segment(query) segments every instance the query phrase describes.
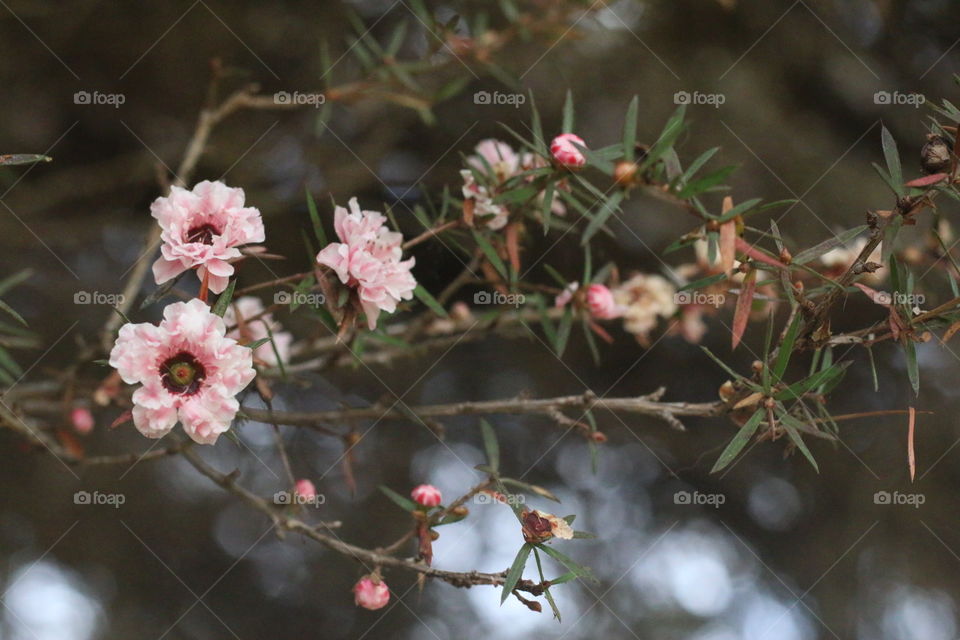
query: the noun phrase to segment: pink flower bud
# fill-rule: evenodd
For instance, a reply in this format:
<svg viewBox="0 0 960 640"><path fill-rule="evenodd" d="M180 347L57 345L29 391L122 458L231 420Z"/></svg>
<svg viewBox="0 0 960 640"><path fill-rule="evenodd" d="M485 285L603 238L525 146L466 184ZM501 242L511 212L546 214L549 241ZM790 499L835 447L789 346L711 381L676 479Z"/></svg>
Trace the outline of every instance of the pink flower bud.
<svg viewBox="0 0 960 640"><path fill-rule="evenodd" d="M73 428L81 435L85 435L91 432L94 426L94 419L89 409L82 407L77 407L71 410L70 416Z"/></svg>
<svg viewBox="0 0 960 640"><path fill-rule="evenodd" d="M411 497L419 504L426 507L435 507L441 504L442 499L441 492L434 486L426 484L422 484L414 488L411 492Z"/></svg>
<svg viewBox="0 0 960 640"><path fill-rule="evenodd" d="M355 599L355 604L364 608L371 610L377 610L387 605L390 597L389 590L386 584L378 578L370 576L366 576L358 581L353 588Z"/></svg>
<svg viewBox="0 0 960 640"><path fill-rule="evenodd" d="M317 493L314 484L309 479L303 478L296 481L294 490L297 496L306 501L310 501L316 498Z"/></svg>
<svg viewBox="0 0 960 640"><path fill-rule="evenodd" d="M579 168L585 165L586 159L582 152L575 145L586 147L584 140L578 136L572 133L564 133L554 138L550 145L550 149L554 159L562 165L569 168Z"/></svg>
<svg viewBox="0 0 960 640"><path fill-rule="evenodd" d="M611 291L605 286L601 284L591 284L587 289L586 294L587 304L590 314L595 317L601 319L609 319L619 317L620 313Z"/></svg>

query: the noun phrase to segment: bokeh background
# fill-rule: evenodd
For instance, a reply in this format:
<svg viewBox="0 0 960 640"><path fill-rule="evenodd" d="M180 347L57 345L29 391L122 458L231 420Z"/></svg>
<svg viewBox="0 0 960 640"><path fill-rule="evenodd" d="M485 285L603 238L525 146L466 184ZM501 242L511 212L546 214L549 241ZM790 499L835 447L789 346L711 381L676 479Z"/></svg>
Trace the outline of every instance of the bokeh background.
<svg viewBox="0 0 960 640"><path fill-rule="evenodd" d="M724 421L690 420L686 434L638 417L597 416L610 437L594 474L585 443L536 418L494 416L507 472L550 488L598 539L565 543L562 549L595 569L601 584L571 583L555 590L564 621L533 613L489 587L462 590L432 581L420 592L409 574L387 573L395 597L387 609L373 613L353 607L350 588L363 568L308 541L275 538L265 522L176 459L74 474L50 457L26 454L13 434L0 434L0 585L0 637L12 640L211 638L643 638L704 640L841 638L949 640L960 634L960 534L958 505L958 356L935 340L921 347L921 395L913 401L899 349L878 347L879 393L861 351L831 403L834 412L920 407L917 436L918 474L911 485L906 464L906 419L895 416L843 423L841 446L813 443L819 475L800 457L783 458L781 443L759 445L722 477L707 473L732 430ZM158 194L156 165L176 166L206 96L210 59L221 58L230 82L259 82L265 92L317 90L325 73L319 43L329 40L334 61L345 51L351 10L381 38L399 21L410 22L405 54L416 56L426 40L406 1L36 2L0 0L0 152L49 153L54 163L0 173L0 245L4 275L31 266L34 275L8 299L42 337L40 349L19 354L31 380L60 370L104 322L108 308L72 304L77 291L117 292L150 224L148 205ZM653 0L612 2L589 15L572 12L564 41L516 43L497 62L536 98L548 132L558 130L564 93L571 88L577 105L578 131L593 147L616 142L630 96L640 95L640 138L652 141L675 106L676 92L723 95L723 105L693 104L678 151L685 162L719 144L718 163L741 165L731 182L734 198L800 198L779 226L797 244L818 242L892 202L869 163L881 161L880 122L899 140L907 176L914 176L930 109L875 100L877 91L956 99L958 3L948 0ZM462 94L437 106L434 125L409 110L372 101L336 107L324 128L312 110L242 112L219 127L196 175L242 187L264 214L272 250L303 256L300 231L308 225L302 190L309 187L329 220L331 205L355 195L370 209L401 196L409 206L457 181L461 158L481 138L504 135L499 122L523 131L528 109L475 104L475 91L514 91L500 80L458 69L469 81ZM411 404L506 397L522 392L542 397L593 390L621 397L667 386L667 400L712 400L725 376L693 345L669 336L646 350L621 333L598 367L576 338L561 365L536 334L517 339L492 338L368 371L347 368L280 388L279 406L317 408L374 402L391 389ZM474 484L482 454L475 418L447 419L445 442L415 423L378 424L356 451L357 496L345 488L339 444L305 431L285 430L297 475L315 478L326 500L318 517L345 522L338 535L364 546L384 545L403 532L405 516L375 488L431 482L452 496ZM470 519L446 530L436 544L436 567L498 571L508 566L521 541L513 516L503 506L473 505ZM625 270L663 271L658 255L690 222L661 201L631 199L599 259L614 259ZM239 428L244 448L225 440L204 455L266 496L283 485L268 426L251 422ZM416 249L418 278L435 291L460 265L440 245ZM92 451L146 450L148 443L130 429L107 432L108 411L86 445ZM762 337L729 354L728 316L711 321L705 343L739 367L748 367ZM879 308L849 300L834 325L841 328L879 319ZM552 249L546 260L575 277L579 255L575 242ZM122 507L74 505L77 490L124 494ZM123 94L122 106L75 104L77 91ZM330 73L337 83L358 77L357 60L347 54ZM877 491L920 496L921 506L876 504ZM722 495L721 506L682 504L676 493ZM306 257L269 266L281 275L304 268ZM433 3L447 17L480 3ZM933 297L950 295L932 275L920 285ZM317 328L297 318L280 318L302 336ZM244 278L269 277L250 268Z"/></svg>

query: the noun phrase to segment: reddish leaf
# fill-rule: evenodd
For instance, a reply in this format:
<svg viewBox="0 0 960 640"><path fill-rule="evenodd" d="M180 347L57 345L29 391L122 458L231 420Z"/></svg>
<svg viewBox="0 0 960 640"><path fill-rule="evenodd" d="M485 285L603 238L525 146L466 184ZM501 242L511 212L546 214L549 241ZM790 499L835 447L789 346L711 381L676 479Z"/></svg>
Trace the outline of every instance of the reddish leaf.
<svg viewBox="0 0 960 640"><path fill-rule="evenodd" d="M757 269L751 269L745 276L742 283L740 293L737 302L733 321L732 338L732 349L736 349L739 344L747 326L755 292L757 273Z"/></svg>
<svg viewBox="0 0 960 640"><path fill-rule="evenodd" d="M778 269L785 269L782 263L750 245L741 237L736 237L736 246L737 250L745 254L749 257L753 259Z"/></svg>
<svg viewBox="0 0 960 640"><path fill-rule="evenodd" d="M589 319L588 323L591 330L607 343L611 345L614 341L613 337L600 326L593 321Z"/></svg>
<svg viewBox="0 0 960 640"><path fill-rule="evenodd" d="M57 438L63 448L72 456L77 459L82 459L84 456L84 449L82 445L73 433L66 429L57 428L56 433Z"/></svg>
<svg viewBox="0 0 960 640"><path fill-rule="evenodd" d="M930 175L915 179L905 183L905 186L910 187L915 187L920 188L929 186L937 183L949 177L947 173L938 173Z"/></svg>
<svg viewBox="0 0 960 640"><path fill-rule="evenodd" d="M129 421L132 419L132 413L129 409L120 414L111 424L109 428L112 429L116 428Z"/></svg>
<svg viewBox="0 0 960 640"><path fill-rule="evenodd" d="M507 251L511 265L515 273L520 273L521 269L519 246L519 223L514 223L507 226L505 234L506 244Z"/></svg>
<svg viewBox="0 0 960 640"><path fill-rule="evenodd" d="M860 283L853 283L853 285L862 291L876 304L890 308L892 301L892 297L887 293L878 291L870 287Z"/></svg>
<svg viewBox="0 0 960 640"><path fill-rule="evenodd" d="M736 219L732 219L721 225L719 231L719 243L720 265L724 273L729 274L733 267L735 255L737 235L736 231L737 227ZM733 202L731 197L727 196L724 200L723 205L723 214L733 208Z"/></svg>

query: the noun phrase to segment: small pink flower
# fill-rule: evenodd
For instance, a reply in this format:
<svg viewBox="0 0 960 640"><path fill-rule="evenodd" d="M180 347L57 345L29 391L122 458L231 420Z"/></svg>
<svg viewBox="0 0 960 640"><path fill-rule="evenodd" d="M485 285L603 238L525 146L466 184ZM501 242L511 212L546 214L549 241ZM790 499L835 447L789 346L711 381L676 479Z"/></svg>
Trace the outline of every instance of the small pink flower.
<svg viewBox="0 0 960 640"><path fill-rule="evenodd" d="M550 145L550 149L554 159L562 165L569 168L579 168L585 165L586 159L581 150L575 146L586 147L586 145L582 138L572 133L563 133L554 138Z"/></svg>
<svg viewBox="0 0 960 640"><path fill-rule="evenodd" d="M215 293L222 293L235 269L229 262L241 257L240 246L264 241L265 235L260 213L255 207L244 207L245 196L243 189L227 187L223 182L204 181L195 185L192 192L176 186L172 187L169 196L157 198L151 206L151 215L156 218L162 230L161 257L152 265L156 284L167 282L187 270L196 268L201 281L209 272L209 289Z"/></svg>
<svg viewBox="0 0 960 640"><path fill-rule="evenodd" d="M255 376L251 350L226 337L224 322L199 299L171 304L164 309L164 318L158 326L147 323L127 324L122 327L108 360L127 384L143 384L134 392L132 416L137 429L148 438L159 438L169 432L179 420L188 436L200 444L214 444L220 434L228 430L240 406L235 397Z"/></svg>
<svg viewBox="0 0 960 640"><path fill-rule="evenodd" d="M71 422L76 432L85 435L91 432L94 426L94 419L90 410L84 407L74 407L70 413Z"/></svg>
<svg viewBox="0 0 960 640"><path fill-rule="evenodd" d="M355 600L355 604L364 608L371 610L377 610L382 608L388 604L390 596L389 590L386 584L379 577L367 576L360 579L355 585L353 589Z"/></svg>
<svg viewBox="0 0 960 640"><path fill-rule="evenodd" d="M562 308L569 304L575 293L579 288L579 282L570 282L557 297L556 295L554 306L557 308Z"/></svg>
<svg viewBox="0 0 960 640"><path fill-rule="evenodd" d="M296 481L294 490L296 496L300 497L300 500L309 502L315 499L317 495L315 485L309 479L303 478Z"/></svg>
<svg viewBox="0 0 960 640"><path fill-rule="evenodd" d="M335 230L341 242L331 243L324 247L317 256L318 263L334 270L343 284L357 289L361 305L367 317L368 325L371 330L375 328L380 311L395 312L398 301L411 299L417 284L410 270L414 265L414 258L402 261L402 234L390 231L385 225L386 219L382 214L372 211L361 211L355 197L349 201L350 212L341 206L335 208Z"/></svg>
<svg viewBox="0 0 960 640"><path fill-rule="evenodd" d="M484 174L492 170L497 181L502 182L513 176L520 168L520 158L508 143L494 139L486 139L479 142L475 148L475 154L466 159L467 165Z"/></svg>
<svg viewBox="0 0 960 640"><path fill-rule="evenodd" d="M494 202L494 196L488 187L477 184L475 177L472 171L466 169L460 171L464 182L462 193L465 199L474 200L474 215L482 220L490 230L501 230L508 223L510 211L503 205Z"/></svg>
<svg viewBox="0 0 960 640"><path fill-rule="evenodd" d="M423 484L414 488L411 492L411 496L416 503L429 508L439 506L442 500L441 491L432 485L427 484Z"/></svg>
<svg viewBox="0 0 960 640"><path fill-rule="evenodd" d="M623 314L616 303L612 292L605 286L601 284L592 284L587 287L586 294L587 306L591 315L599 319L610 319L618 317Z"/></svg>
<svg viewBox="0 0 960 640"><path fill-rule="evenodd" d="M289 362L290 346L294 338L290 333L282 331L280 326L269 313L264 314L264 308L260 299L252 296L245 296L231 301L223 317L224 322L228 327L235 326L226 336L244 344L259 341L272 336L272 342L266 342L255 349L254 354L257 359L271 366L278 366L277 355L283 363Z"/></svg>

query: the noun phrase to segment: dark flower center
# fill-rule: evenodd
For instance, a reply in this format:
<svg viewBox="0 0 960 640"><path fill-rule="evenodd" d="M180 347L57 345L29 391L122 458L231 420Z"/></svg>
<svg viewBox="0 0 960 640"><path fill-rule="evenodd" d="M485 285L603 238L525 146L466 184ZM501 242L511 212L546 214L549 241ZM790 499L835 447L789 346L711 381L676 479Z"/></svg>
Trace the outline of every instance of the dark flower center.
<svg viewBox="0 0 960 640"><path fill-rule="evenodd" d="M186 234L185 241L189 243L200 243L208 245L213 244L213 237L220 234L219 230L211 224L207 223L191 228Z"/></svg>
<svg viewBox="0 0 960 640"><path fill-rule="evenodd" d="M205 367L190 352L182 351L164 361L160 366L160 373L163 386L171 393L182 395L191 395L198 392L206 375Z"/></svg>
<svg viewBox="0 0 960 640"><path fill-rule="evenodd" d="M552 536L552 526L550 521L531 511L525 511L522 515L523 524L522 530L525 540L529 542L537 542Z"/></svg>

